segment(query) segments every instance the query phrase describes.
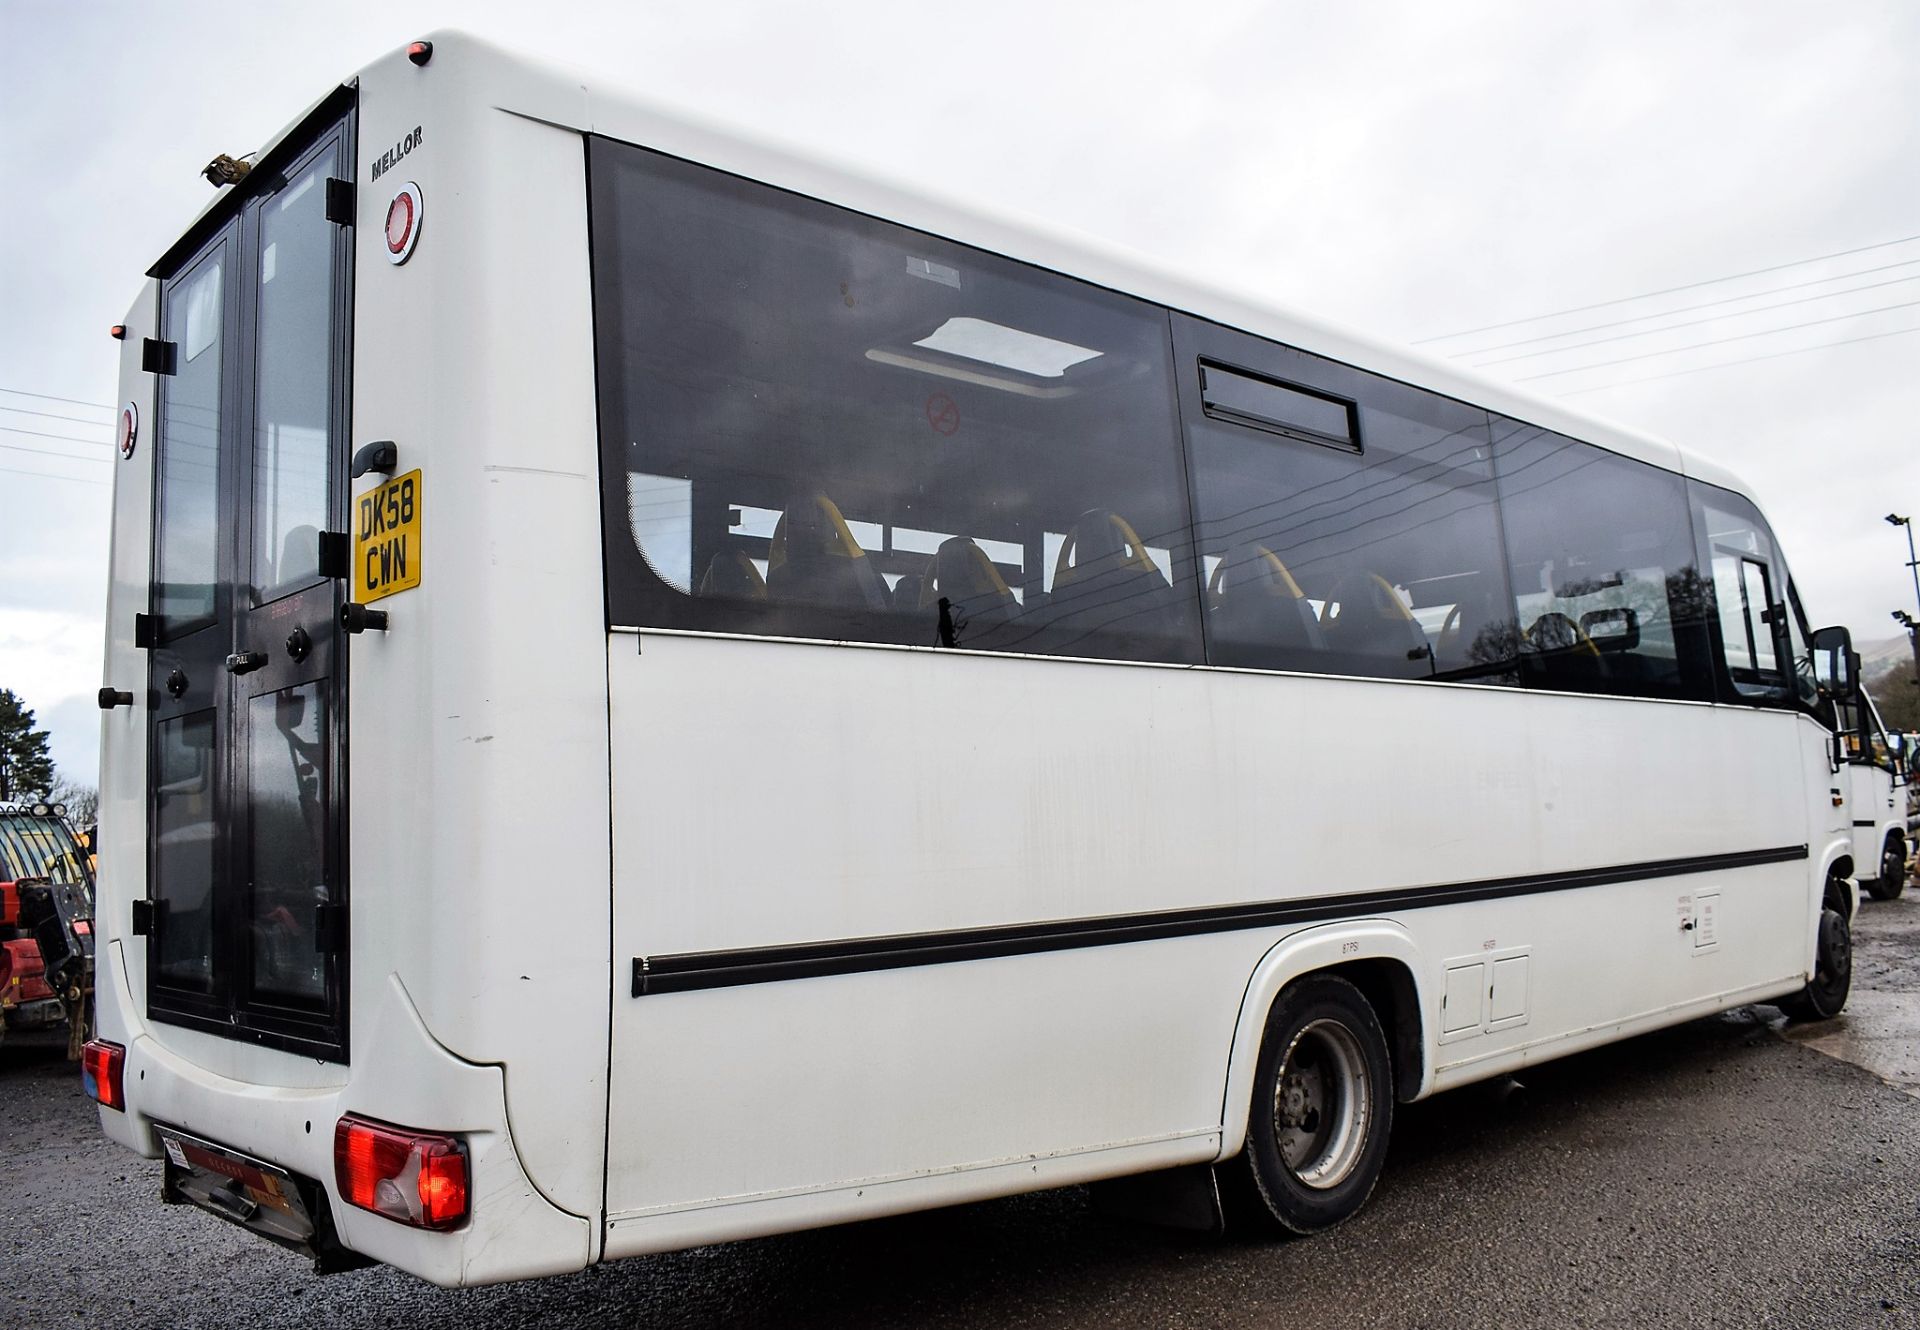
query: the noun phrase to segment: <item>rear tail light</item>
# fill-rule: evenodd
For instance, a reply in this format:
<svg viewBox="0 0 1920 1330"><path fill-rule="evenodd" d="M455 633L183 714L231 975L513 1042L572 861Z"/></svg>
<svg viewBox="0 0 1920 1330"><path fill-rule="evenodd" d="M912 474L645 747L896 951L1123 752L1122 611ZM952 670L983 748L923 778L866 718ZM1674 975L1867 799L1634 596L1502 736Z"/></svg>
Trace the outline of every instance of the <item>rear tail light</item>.
<svg viewBox="0 0 1920 1330"><path fill-rule="evenodd" d="M335 1131L334 1154L337 1186L343 1201L414 1227L438 1230L454 1229L468 1217L469 1184L466 1149L460 1138L394 1127L349 1115L340 1119Z"/></svg>
<svg viewBox="0 0 1920 1330"><path fill-rule="evenodd" d="M120 1045L95 1039L84 1045L82 1059L83 1087L88 1095L104 1106L117 1111L125 1111L124 1086L125 1049Z"/></svg>

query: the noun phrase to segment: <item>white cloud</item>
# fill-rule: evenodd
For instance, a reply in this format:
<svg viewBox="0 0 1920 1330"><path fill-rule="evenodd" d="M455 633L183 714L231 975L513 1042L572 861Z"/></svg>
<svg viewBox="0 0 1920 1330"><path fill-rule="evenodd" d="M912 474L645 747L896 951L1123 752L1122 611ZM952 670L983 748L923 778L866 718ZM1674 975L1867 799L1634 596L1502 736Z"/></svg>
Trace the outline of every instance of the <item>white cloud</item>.
<svg viewBox="0 0 1920 1330"><path fill-rule="evenodd" d="M68 775L91 785L97 774L98 709L95 697L101 673L101 625L97 616L71 610L22 609L9 607L0 613L0 686L13 690L36 714L36 724L52 734L50 749L57 766Z"/></svg>

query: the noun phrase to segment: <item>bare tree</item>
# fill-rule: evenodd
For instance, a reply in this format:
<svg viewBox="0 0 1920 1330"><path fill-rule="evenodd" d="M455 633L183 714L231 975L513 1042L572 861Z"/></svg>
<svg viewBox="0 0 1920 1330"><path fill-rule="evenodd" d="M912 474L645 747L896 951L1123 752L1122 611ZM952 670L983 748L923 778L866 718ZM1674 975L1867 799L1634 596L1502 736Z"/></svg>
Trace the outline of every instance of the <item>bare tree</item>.
<svg viewBox="0 0 1920 1330"><path fill-rule="evenodd" d="M99 796L96 788L73 780L56 769L45 796L50 803L64 804L69 821L76 830L93 826L97 823Z"/></svg>

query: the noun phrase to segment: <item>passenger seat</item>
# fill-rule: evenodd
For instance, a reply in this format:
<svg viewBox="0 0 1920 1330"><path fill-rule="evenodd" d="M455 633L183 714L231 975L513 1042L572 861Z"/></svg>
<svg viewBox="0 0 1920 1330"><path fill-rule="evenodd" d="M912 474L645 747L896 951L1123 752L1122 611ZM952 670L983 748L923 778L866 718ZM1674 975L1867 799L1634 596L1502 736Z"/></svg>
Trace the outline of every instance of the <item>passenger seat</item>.
<svg viewBox="0 0 1920 1330"><path fill-rule="evenodd" d="M1214 639L1223 649L1221 663L1285 667L1280 657L1290 651L1323 651L1327 641L1309 600L1278 556L1264 545L1246 544L1233 549L1215 568L1209 580L1208 595Z"/></svg>
<svg viewBox="0 0 1920 1330"><path fill-rule="evenodd" d="M1383 671L1368 669L1363 673L1383 673L1390 677L1413 677L1431 674L1431 646L1425 632L1390 583L1374 572L1351 573L1337 584L1327 602L1320 623L1328 649L1357 657L1371 657L1392 667Z"/></svg>
<svg viewBox="0 0 1920 1330"><path fill-rule="evenodd" d="M1010 620L1019 610L1018 602L987 554L971 539L960 535L944 540L933 557L919 597L922 610L934 608L943 597L949 600L958 646L968 645L967 638Z"/></svg>
<svg viewBox="0 0 1920 1330"><path fill-rule="evenodd" d="M766 584L770 598L854 609L885 609L891 601L885 585L851 532L837 506L825 494L816 492L791 499L772 535Z"/></svg>
<svg viewBox="0 0 1920 1330"><path fill-rule="evenodd" d="M737 599L766 600L768 595L767 584L753 561L741 550L723 550L712 558L697 588L700 596L719 596Z"/></svg>

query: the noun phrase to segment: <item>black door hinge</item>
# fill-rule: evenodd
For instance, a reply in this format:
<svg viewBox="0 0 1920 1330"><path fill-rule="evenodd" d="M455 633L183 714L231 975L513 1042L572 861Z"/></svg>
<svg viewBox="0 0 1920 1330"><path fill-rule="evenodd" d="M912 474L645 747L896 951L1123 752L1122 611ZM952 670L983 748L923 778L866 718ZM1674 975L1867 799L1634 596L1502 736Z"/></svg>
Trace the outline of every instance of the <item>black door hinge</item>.
<svg viewBox="0 0 1920 1330"><path fill-rule="evenodd" d="M315 906L315 942L316 950L323 953L335 953L344 949L346 941L346 910L344 905L337 903L322 903Z"/></svg>
<svg viewBox="0 0 1920 1330"><path fill-rule="evenodd" d="M347 179L330 178L326 181L325 204L325 216L328 221L344 226L352 225L354 218L354 184Z"/></svg>
<svg viewBox="0 0 1920 1330"><path fill-rule="evenodd" d="M131 904L131 932L135 935L152 935L156 930L156 924L164 912L160 903L150 899L136 899Z"/></svg>
<svg viewBox="0 0 1920 1330"><path fill-rule="evenodd" d="M350 574L350 548L347 532L323 531L318 534L318 570L321 576L333 579L346 579Z"/></svg>
<svg viewBox="0 0 1920 1330"><path fill-rule="evenodd" d="M158 375L174 375L177 371L177 343L149 338L143 338L141 370Z"/></svg>
<svg viewBox="0 0 1920 1330"><path fill-rule="evenodd" d="M149 650L155 646L156 638L156 616L148 613L137 613L134 617L134 645L136 649Z"/></svg>

